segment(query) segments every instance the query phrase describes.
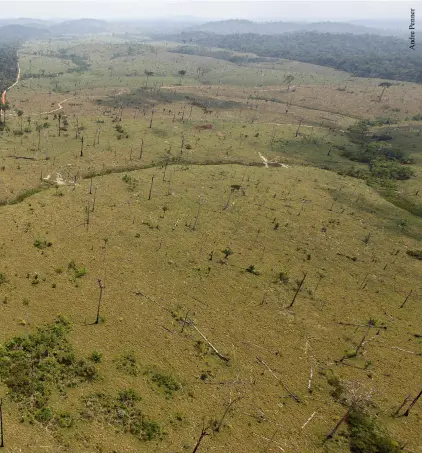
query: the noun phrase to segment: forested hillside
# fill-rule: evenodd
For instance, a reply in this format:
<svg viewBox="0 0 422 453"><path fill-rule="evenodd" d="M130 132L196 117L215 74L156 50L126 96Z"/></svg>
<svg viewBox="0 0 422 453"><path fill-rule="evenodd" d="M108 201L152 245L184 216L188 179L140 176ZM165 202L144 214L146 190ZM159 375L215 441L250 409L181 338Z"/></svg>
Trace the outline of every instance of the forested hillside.
<svg viewBox="0 0 422 453"><path fill-rule="evenodd" d="M391 37L384 37L372 35L335 34L310 32L275 35L242 34L226 35L219 35L210 33L193 32L176 35L161 36L158 38L189 44L194 44L204 47L216 47L241 52L248 52L265 57L281 58L332 67L336 69L349 72L356 76L408 81L422 83L422 51L420 47L414 50L409 49L407 40ZM182 53L192 53L192 50L186 49Z"/></svg>
<svg viewBox="0 0 422 453"><path fill-rule="evenodd" d="M16 77L17 69L17 49L16 45L12 44L6 44L2 43L4 44L0 44L0 92L1 92L10 85L12 84Z"/></svg>
<svg viewBox="0 0 422 453"><path fill-rule="evenodd" d="M315 31L325 33L345 33L362 34L373 33L379 35L393 35L394 31L343 22L329 22L301 23L280 21L268 22L257 22L246 20L234 19L236 20L228 20L208 22L191 28L192 31L210 32L220 34L254 33L266 35L274 35L293 32Z"/></svg>

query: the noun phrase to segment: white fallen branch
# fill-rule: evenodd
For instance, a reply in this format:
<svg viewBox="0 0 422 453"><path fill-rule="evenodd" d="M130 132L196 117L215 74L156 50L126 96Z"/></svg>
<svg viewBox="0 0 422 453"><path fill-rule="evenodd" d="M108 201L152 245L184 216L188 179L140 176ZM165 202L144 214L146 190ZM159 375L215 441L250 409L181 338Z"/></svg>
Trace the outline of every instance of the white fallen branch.
<svg viewBox="0 0 422 453"><path fill-rule="evenodd" d="M211 343L199 329L194 325L192 325L192 326L201 336L213 350L216 354L218 357L227 362L230 360L229 358L221 354Z"/></svg>
<svg viewBox="0 0 422 453"><path fill-rule="evenodd" d="M268 164L277 164L283 167L284 168L289 168L288 165L283 164L278 162L277 160L269 161L268 160L268 159L259 152L258 153L259 157L261 158L264 164L265 168L269 168Z"/></svg>
<svg viewBox="0 0 422 453"><path fill-rule="evenodd" d="M311 393L312 393L311 385L312 383L313 373L313 369L311 364L310 372L310 376L308 382L308 392Z"/></svg>
<svg viewBox="0 0 422 453"><path fill-rule="evenodd" d="M404 352L416 355L422 355L422 353L419 353L403 349L402 348L393 346L393 347L390 348L392 349L396 349L401 351Z"/></svg>
<svg viewBox="0 0 422 453"><path fill-rule="evenodd" d="M308 423L312 420L316 413L316 410L308 419L303 425L301 428L302 429L304 429Z"/></svg>
<svg viewBox="0 0 422 453"><path fill-rule="evenodd" d="M272 444L273 442L280 450L284 452L285 451L281 446L280 444L273 440L272 439ZM253 433L254 435L263 439L267 441L270 441L271 439L257 434L255 433Z"/></svg>
<svg viewBox="0 0 422 453"><path fill-rule="evenodd" d="M295 394L291 392L281 379L281 378L276 375L271 369L263 360L258 357L256 357L259 362L265 366L268 370L281 384L285 390L289 395L291 397L297 402L300 403L300 399Z"/></svg>

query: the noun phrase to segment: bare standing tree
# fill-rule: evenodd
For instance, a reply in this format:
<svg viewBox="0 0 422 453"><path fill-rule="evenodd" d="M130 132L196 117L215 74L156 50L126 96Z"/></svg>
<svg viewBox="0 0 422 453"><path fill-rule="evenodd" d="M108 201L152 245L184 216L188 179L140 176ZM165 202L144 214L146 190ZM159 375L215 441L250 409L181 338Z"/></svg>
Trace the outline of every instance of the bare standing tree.
<svg viewBox="0 0 422 453"><path fill-rule="evenodd" d="M146 82L145 87L148 87L148 81L149 77L153 76L154 72L153 72L149 70L145 70L144 73L146 77Z"/></svg>
<svg viewBox="0 0 422 453"><path fill-rule="evenodd" d="M383 90L378 100L379 101L381 101L383 95L386 89L390 87L391 85L391 83L387 82L382 82L377 86L383 87Z"/></svg>
<svg viewBox="0 0 422 453"><path fill-rule="evenodd" d="M179 69L178 74L180 78L179 80L180 86L182 83L182 77L184 77L185 76L187 71L185 70L180 70Z"/></svg>
<svg viewBox="0 0 422 453"><path fill-rule="evenodd" d="M203 425L201 433L201 434L192 452L192 453L196 453L197 452L202 441L207 435L210 435L210 433L208 432L210 428L207 426L206 428L204 423Z"/></svg>
<svg viewBox="0 0 422 453"><path fill-rule="evenodd" d="M97 281L99 288L99 299L98 303L96 319L95 324L99 324L100 318L100 313L102 298L102 292L104 288L104 286L101 280L102 279L97 279Z"/></svg>
<svg viewBox="0 0 422 453"><path fill-rule="evenodd" d="M4 446L4 440L3 423L3 414L2 409L3 401L4 400L0 399L0 448L3 448Z"/></svg>
<svg viewBox="0 0 422 453"><path fill-rule="evenodd" d="M286 82L288 86L287 85L287 90L288 92L292 81L294 80L294 76L290 75L287 75L284 80L285 84Z"/></svg>

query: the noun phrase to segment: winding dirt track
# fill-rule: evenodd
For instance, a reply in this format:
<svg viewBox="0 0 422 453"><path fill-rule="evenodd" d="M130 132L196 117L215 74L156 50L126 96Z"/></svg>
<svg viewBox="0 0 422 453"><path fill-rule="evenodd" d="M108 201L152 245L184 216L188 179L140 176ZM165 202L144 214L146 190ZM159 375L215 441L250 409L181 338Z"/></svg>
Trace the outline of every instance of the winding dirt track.
<svg viewBox="0 0 422 453"><path fill-rule="evenodd" d="M63 109L63 108L62 104L67 101L68 101L68 98L64 100L59 102L58 104L58 108L51 111L43 112L38 115L41 115L50 114Z"/></svg>

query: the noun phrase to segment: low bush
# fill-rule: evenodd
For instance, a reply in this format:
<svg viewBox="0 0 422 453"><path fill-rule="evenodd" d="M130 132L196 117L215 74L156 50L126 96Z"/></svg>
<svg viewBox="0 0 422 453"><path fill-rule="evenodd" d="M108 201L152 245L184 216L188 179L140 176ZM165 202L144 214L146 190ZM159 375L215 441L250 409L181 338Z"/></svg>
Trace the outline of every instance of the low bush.
<svg viewBox="0 0 422 453"><path fill-rule="evenodd" d="M101 423L114 426L121 429L123 432L132 434L140 440L149 441L162 438L162 430L159 424L154 421L148 420L141 410L137 405L140 398L133 389L120 391L116 398L101 392L89 395L83 399L85 408L80 415L87 420L96 420Z"/></svg>
<svg viewBox="0 0 422 453"><path fill-rule="evenodd" d="M48 423L53 416L48 404L53 391L59 391L63 392L65 387L74 387L83 382L95 380L97 376L96 367L82 359L77 359L67 339L67 334L71 331L70 323L60 316L53 324L37 329L36 333L21 337L15 337L0 346L0 380L7 386L11 399L16 402L23 413L22 418L30 420L34 419L42 423ZM61 421L59 425L71 423Z"/></svg>

